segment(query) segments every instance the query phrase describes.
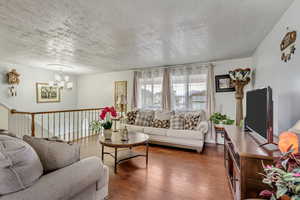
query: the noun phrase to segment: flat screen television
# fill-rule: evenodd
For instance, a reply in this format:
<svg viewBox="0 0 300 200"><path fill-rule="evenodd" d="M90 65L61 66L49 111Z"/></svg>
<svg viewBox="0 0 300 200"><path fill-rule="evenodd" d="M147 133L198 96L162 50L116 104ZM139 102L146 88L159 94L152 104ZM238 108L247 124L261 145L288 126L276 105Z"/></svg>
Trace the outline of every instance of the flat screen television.
<svg viewBox="0 0 300 200"><path fill-rule="evenodd" d="M250 91L247 92L246 97L246 111L245 128L258 135L263 138L266 143L262 144L263 145L270 144L274 144L273 141L273 108L272 89L269 87L266 88L258 89Z"/></svg>

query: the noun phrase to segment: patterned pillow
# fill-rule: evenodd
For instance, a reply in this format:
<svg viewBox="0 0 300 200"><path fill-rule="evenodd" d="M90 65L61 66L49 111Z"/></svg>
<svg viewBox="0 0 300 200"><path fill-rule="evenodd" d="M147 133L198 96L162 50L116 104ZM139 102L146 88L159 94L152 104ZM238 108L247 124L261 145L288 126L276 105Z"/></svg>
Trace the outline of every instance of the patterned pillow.
<svg viewBox="0 0 300 200"><path fill-rule="evenodd" d="M184 129L188 130L192 130L196 129L196 128L198 124L198 122L200 118L200 114L188 114L185 116L184 123Z"/></svg>
<svg viewBox="0 0 300 200"><path fill-rule="evenodd" d="M153 119L153 112L138 112L137 116L136 117L135 122L134 124L138 126L150 126Z"/></svg>
<svg viewBox="0 0 300 200"><path fill-rule="evenodd" d="M183 130L184 128L184 115L172 115L170 121L170 125L172 129Z"/></svg>
<svg viewBox="0 0 300 200"><path fill-rule="evenodd" d="M164 120L154 119L152 122L152 127L159 128L170 128L170 121L168 120Z"/></svg>
<svg viewBox="0 0 300 200"><path fill-rule="evenodd" d="M131 111L126 114L127 120L127 124L130 124L131 125L135 124L136 117L138 113L138 110L134 110L136 111Z"/></svg>

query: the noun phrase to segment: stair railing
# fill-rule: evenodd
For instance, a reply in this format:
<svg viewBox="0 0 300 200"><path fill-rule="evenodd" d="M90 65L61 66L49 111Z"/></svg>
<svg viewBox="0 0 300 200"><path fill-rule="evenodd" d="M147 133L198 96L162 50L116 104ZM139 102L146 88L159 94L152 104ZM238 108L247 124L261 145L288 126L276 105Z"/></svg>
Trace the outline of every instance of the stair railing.
<svg viewBox="0 0 300 200"><path fill-rule="evenodd" d="M93 135L97 134L90 129L90 123L94 120L98 120L102 108L88 108L86 109L62 110L53 111L37 112L22 112L14 110L11 110L10 130L18 135L18 136L29 135L37 137L53 137L55 136L67 141L74 141Z"/></svg>

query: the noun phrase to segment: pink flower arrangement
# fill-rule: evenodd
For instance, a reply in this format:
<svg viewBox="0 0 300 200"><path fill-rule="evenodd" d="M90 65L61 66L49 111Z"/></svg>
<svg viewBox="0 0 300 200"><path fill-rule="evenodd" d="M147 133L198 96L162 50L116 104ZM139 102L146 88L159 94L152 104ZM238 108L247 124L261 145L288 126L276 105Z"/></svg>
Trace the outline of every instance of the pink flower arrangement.
<svg viewBox="0 0 300 200"><path fill-rule="evenodd" d="M109 114L113 117L117 117L117 113L114 107L105 107L102 111L100 115L100 117L103 121L106 117L107 113L111 113Z"/></svg>

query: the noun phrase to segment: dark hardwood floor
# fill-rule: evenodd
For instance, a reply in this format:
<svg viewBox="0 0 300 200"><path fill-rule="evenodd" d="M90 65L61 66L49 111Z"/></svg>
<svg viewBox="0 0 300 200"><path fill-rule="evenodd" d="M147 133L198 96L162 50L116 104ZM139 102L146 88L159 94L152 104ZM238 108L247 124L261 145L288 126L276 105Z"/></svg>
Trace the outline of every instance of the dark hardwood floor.
<svg viewBox="0 0 300 200"><path fill-rule="evenodd" d="M206 145L203 153L199 154L193 151L157 146L150 146L149 157L149 164L147 169L143 157L136 158L125 162L119 165L117 175L113 171L113 160L107 156L104 163L110 167L109 199L112 200L203 200L231 200L232 197L226 177L225 173L223 157L223 146ZM92 156L90 155L100 156L100 144L98 144L96 136L81 141L81 149L82 157ZM138 151L144 151L143 147L138 147L134 149Z"/></svg>

